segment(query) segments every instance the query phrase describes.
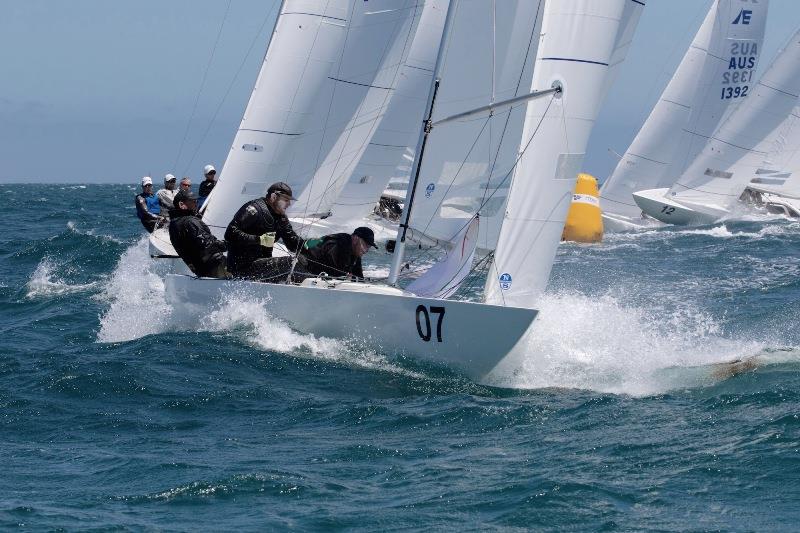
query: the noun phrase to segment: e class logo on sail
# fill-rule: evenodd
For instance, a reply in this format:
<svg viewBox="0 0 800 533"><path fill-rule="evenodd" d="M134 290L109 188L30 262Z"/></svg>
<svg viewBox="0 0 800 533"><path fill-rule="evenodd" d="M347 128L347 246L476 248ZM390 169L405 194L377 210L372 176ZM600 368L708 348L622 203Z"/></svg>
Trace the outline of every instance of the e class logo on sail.
<svg viewBox="0 0 800 533"><path fill-rule="evenodd" d="M741 40L730 43L730 57L728 61L728 69L722 75L721 99L743 98L747 96L749 91L749 84L752 80L758 56L758 45L755 41ZM731 25L750 25L753 19L753 10L742 9L733 21Z"/></svg>

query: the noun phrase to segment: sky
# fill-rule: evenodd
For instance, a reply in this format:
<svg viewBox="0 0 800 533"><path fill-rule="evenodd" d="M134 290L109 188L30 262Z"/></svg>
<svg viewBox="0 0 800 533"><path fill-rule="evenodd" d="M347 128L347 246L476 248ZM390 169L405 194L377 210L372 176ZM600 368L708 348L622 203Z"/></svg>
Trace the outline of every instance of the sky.
<svg viewBox="0 0 800 533"><path fill-rule="evenodd" d="M202 166L209 162L221 169L261 65L280 1L274 0L0 0L0 182L68 182L137 183L142 175L162 176L168 172L201 180ZM673 73L707 11L712 0L648 0L627 59L597 120L583 169L604 180L627 147ZM800 0L771 0L760 71L800 24Z"/></svg>

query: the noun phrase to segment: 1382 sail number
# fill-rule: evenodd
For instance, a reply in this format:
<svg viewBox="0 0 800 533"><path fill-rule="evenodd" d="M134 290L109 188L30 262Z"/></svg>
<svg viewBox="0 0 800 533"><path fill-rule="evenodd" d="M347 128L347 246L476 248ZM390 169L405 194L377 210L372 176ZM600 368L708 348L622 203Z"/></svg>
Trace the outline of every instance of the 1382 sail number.
<svg viewBox="0 0 800 533"><path fill-rule="evenodd" d="M423 305L418 305L416 309L416 325L419 336L426 342L430 341L432 337L431 313L439 316L436 324L436 342L442 342L442 324L445 313L445 307L431 306L430 311Z"/></svg>

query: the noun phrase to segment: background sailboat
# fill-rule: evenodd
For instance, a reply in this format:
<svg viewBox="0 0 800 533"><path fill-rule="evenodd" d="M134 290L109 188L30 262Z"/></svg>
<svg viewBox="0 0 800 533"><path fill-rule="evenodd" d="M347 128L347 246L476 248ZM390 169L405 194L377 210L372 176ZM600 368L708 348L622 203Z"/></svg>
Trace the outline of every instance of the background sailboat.
<svg viewBox="0 0 800 533"><path fill-rule="evenodd" d="M632 194L638 191L671 186L700 152L730 107L747 97L741 88L751 86L762 47L769 1L754 3L742 0L715 0L677 69L648 117L611 175L602 186L601 193L605 228L610 231L625 230L648 224L647 220L642 219L640 207L634 201ZM726 98L727 88L738 89L738 96ZM739 61L744 61L740 69Z"/></svg>
<svg viewBox="0 0 800 533"><path fill-rule="evenodd" d="M639 191L633 197L645 213L663 222L675 224L712 223L728 215L752 178L761 167L774 137L796 105L800 87L800 30L797 31L769 66L757 84L748 86L750 96L733 109L709 140L701 153L692 163L677 182L666 192L662 190Z"/></svg>

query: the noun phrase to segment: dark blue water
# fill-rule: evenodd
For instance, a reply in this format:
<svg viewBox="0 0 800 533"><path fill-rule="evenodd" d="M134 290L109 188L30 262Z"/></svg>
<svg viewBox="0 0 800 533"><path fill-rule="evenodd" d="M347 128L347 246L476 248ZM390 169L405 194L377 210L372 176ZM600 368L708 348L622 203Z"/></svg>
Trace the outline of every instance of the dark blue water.
<svg viewBox="0 0 800 533"><path fill-rule="evenodd" d="M300 335L269 318L268 310L252 302L232 300L196 323L182 323L164 302L159 267L151 266L133 206L133 189L123 186L4 186L0 241L0 529L171 529L525 530L796 531L800 522L800 280L800 224L782 219L741 221L694 229L672 229L610 237L602 246L563 246L525 360L514 361L489 384L477 384L448 369L357 350L339 342ZM731 376L714 364L749 357L753 367ZM375 270L385 269L387 258L377 255Z"/></svg>

